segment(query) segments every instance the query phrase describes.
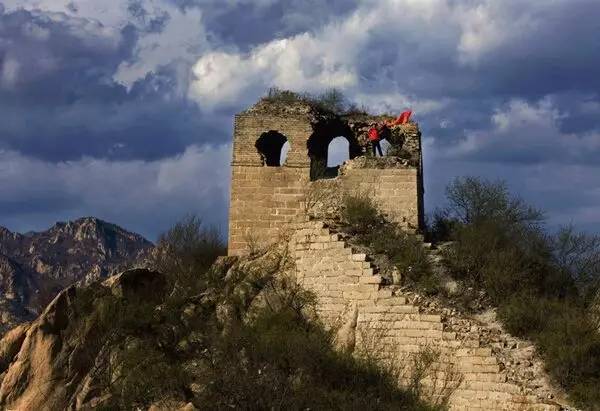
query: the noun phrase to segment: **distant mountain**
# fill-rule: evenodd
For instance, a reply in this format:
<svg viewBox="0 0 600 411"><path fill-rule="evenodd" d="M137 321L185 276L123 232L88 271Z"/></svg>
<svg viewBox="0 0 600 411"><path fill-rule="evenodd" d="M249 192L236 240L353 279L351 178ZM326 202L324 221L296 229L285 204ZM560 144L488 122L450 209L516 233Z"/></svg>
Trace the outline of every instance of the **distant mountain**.
<svg viewBox="0 0 600 411"><path fill-rule="evenodd" d="M0 333L19 323L35 318L52 299L65 287L74 283L87 283L123 270L142 261L152 247L152 243L139 235L125 230L119 226L89 216L70 222L59 222L45 232L14 233L0 226Z"/></svg>

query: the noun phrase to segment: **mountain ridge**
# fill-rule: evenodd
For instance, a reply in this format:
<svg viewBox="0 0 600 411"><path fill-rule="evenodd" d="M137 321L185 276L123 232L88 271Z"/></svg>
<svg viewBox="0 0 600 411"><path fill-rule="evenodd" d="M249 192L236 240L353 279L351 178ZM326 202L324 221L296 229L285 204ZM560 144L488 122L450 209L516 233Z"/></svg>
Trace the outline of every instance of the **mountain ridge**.
<svg viewBox="0 0 600 411"><path fill-rule="evenodd" d="M75 283L87 283L108 276L142 261L154 245L142 236L96 217L88 216L69 221L59 221L44 231L22 234L0 226L0 333L18 324L33 319L64 288Z"/></svg>

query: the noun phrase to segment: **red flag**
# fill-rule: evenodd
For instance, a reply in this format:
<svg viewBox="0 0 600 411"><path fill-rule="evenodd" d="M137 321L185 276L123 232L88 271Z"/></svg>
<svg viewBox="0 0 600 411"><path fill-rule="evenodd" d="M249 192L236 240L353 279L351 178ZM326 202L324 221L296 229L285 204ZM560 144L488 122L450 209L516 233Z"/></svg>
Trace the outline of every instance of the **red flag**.
<svg viewBox="0 0 600 411"><path fill-rule="evenodd" d="M411 110L407 110L409 111L402 112L394 122L395 125L405 124L408 123L409 120L412 114L412 112Z"/></svg>

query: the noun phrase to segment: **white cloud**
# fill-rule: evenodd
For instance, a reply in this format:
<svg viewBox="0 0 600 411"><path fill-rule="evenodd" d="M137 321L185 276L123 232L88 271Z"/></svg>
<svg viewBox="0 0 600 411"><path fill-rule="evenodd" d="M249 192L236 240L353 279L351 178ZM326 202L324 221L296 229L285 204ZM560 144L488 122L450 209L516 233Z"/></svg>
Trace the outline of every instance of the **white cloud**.
<svg viewBox="0 0 600 411"><path fill-rule="evenodd" d="M270 86L296 90L315 91L330 87L346 88L355 86L358 81L357 74L351 64L353 51L333 51L340 40L340 34L323 41L308 32L288 39L276 40L256 48L246 55L236 53L214 52L202 56L193 67L194 79L190 88L190 97L200 102L203 107L224 104L229 104L249 95L253 98Z"/></svg>
<svg viewBox="0 0 600 411"><path fill-rule="evenodd" d="M163 5L157 12L157 17L166 12L168 17L163 28L158 32L151 32L142 35L135 48L135 57L133 61L127 61L123 62L114 77L125 84L131 85L136 79L143 78L147 73L155 71L161 66L173 62L181 61L190 64L202 53L208 51L210 46L203 22L203 15L200 9L194 8L183 11L175 7ZM187 81L184 82L187 87Z"/></svg>
<svg viewBox="0 0 600 411"><path fill-rule="evenodd" d="M435 100L433 99L422 99L415 96L404 95L400 92L389 88L386 92L377 92L367 93L360 91L354 94L353 99L359 106L363 105L369 108L369 110L375 113L389 113L398 112L409 109L421 115L437 112L451 104L451 100L443 98Z"/></svg>
<svg viewBox="0 0 600 411"><path fill-rule="evenodd" d="M431 58L422 53L447 52L446 45L454 46L457 61L471 62L503 43L511 30L511 22L506 19L494 21L494 13L503 11L482 0L465 4L448 0L384 0L365 2L356 10L343 19L335 20L317 30L282 39L276 39L255 47L249 53L216 50L199 58L193 69L194 78L190 90L190 96L205 105L219 105L241 100L249 101L255 98L257 93L272 85L284 88L312 91L330 87L338 87L351 90L362 89L363 100L369 100L362 85L360 66L370 76L384 75L379 94L387 93L387 100L394 99L394 104L422 105L425 111L437 110L442 103L433 101L402 101L402 90L396 90L396 84L390 84L390 79L378 64L380 59L398 53L392 77L405 76L409 73L402 73L412 60L420 57ZM420 70L416 61L411 69ZM384 107L389 101L376 105ZM414 78L418 73L410 73Z"/></svg>
<svg viewBox="0 0 600 411"><path fill-rule="evenodd" d="M1 82L2 86L8 88L12 88L16 84L18 77L20 66L18 61L9 57L5 59L2 65Z"/></svg>
<svg viewBox="0 0 600 411"><path fill-rule="evenodd" d="M465 63L476 63L481 56L495 47L503 43L511 31L505 29L507 26L506 21L502 21L497 12L500 11L491 4L481 4L471 8L465 7L462 12L456 16L461 27L462 31L458 45L458 49L461 61Z"/></svg>
<svg viewBox="0 0 600 411"><path fill-rule="evenodd" d="M492 156L499 155L498 160L504 155L503 161L510 161L509 155L540 157L540 161L552 162L557 160L557 155L563 156L565 162L583 154L582 140L578 140L575 136L561 132L559 122L567 116L556 108L549 96L535 103L531 103L518 99L513 99L492 114L490 120L492 129L468 131L466 137L456 145L448 148L447 155L457 158L469 155L485 154Z"/></svg>

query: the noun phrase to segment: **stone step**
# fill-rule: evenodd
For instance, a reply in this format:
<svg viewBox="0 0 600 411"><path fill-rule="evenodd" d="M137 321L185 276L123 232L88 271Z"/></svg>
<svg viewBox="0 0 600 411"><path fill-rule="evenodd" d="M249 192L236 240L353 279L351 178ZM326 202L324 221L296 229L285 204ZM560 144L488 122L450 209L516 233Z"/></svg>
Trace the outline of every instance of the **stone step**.
<svg viewBox="0 0 600 411"><path fill-rule="evenodd" d="M351 255L351 259L354 261L358 261L363 262L367 260L367 255L363 253L356 253L358 254L353 254Z"/></svg>
<svg viewBox="0 0 600 411"><path fill-rule="evenodd" d="M366 307L362 310L366 313L389 313L410 314L418 314L418 307L411 305L376 305L372 307Z"/></svg>
<svg viewBox="0 0 600 411"><path fill-rule="evenodd" d="M359 283L364 284L381 284L383 283L383 279L381 276L377 275L364 275L359 278Z"/></svg>
<svg viewBox="0 0 600 411"><path fill-rule="evenodd" d="M393 297L386 299L382 299L378 300L377 305L380 306L388 306L405 305L407 301L407 298L403 296L393 296Z"/></svg>

